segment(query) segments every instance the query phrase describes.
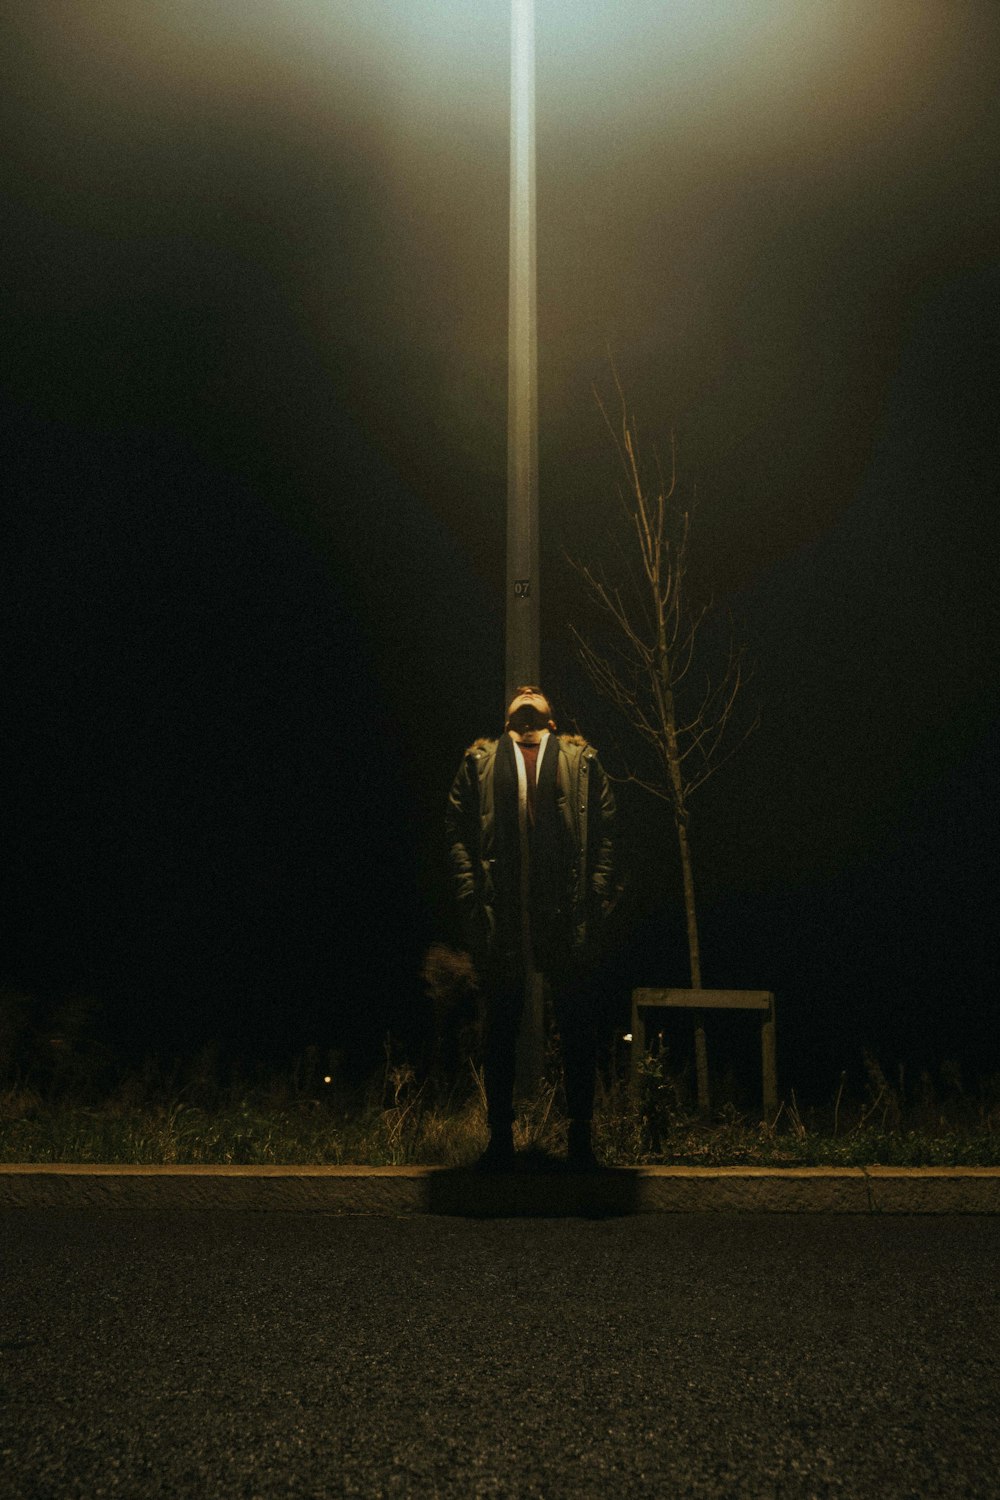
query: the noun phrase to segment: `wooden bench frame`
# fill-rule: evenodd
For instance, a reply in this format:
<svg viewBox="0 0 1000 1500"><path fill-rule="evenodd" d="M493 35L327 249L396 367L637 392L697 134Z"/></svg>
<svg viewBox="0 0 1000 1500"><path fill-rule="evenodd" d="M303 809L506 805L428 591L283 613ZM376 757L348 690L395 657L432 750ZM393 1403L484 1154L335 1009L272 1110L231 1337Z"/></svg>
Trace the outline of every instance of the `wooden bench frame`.
<svg viewBox="0 0 1000 1500"><path fill-rule="evenodd" d="M777 1109L775 1028L775 1005L773 993L764 991L663 988L637 988L632 991L630 1083L633 1091L637 1088L639 1061L645 1054L646 1027L641 1012L643 1008L678 1008L698 1010L723 1009L755 1010L761 1013L762 1101L764 1114Z"/></svg>

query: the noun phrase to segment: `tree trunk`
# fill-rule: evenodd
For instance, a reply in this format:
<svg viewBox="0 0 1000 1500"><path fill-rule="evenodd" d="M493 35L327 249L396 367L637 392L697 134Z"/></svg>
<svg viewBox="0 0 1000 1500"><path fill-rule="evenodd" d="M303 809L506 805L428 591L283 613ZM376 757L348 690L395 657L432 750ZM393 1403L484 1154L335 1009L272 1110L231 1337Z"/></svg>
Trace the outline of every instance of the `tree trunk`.
<svg viewBox="0 0 1000 1500"><path fill-rule="evenodd" d="M676 725L673 694L668 685L668 658L664 648L659 671L663 685L661 709L666 735L666 769L673 792L674 809L683 881L686 927L689 955L691 988L699 991L702 987L700 952L692 858L688 836L684 785ZM710 1111L710 1101L706 1042L703 1013L696 1010L694 1036L698 1113L706 1117Z"/></svg>
<svg viewBox="0 0 1000 1500"><path fill-rule="evenodd" d="M683 881L686 927L689 955L691 989L702 989L699 936L698 931L692 861L686 823L678 818L677 829Z"/></svg>
<svg viewBox="0 0 1000 1500"><path fill-rule="evenodd" d="M686 821L678 815L677 830L683 882L686 925L690 966L691 989L696 990L702 989L700 951L692 861ZM705 1117L710 1111L710 1099L707 1058L707 1048L702 1011L696 1011L694 1034L698 1112Z"/></svg>

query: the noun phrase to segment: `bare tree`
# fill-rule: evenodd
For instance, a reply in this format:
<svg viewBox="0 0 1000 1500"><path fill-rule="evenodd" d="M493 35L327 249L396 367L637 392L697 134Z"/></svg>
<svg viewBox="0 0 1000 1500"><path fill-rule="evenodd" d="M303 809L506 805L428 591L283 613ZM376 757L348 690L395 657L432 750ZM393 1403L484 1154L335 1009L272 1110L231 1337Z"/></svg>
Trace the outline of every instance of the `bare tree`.
<svg viewBox="0 0 1000 1500"><path fill-rule="evenodd" d="M665 479L656 455L649 464L640 453L634 416L630 415L617 372L613 370L620 411L616 427L599 395L597 401L620 458L625 483L618 490L627 523L628 547L620 547L620 567L614 582L605 569L568 558L610 629L611 644L603 650L574 626L571 630L583 665L599 692L607 698L645 745L648 771L631 770L623 778L669 804L675 824L682 875L691 989L702 989L701 958L689 810L692 794L726 761L756 726L756 718L741 732L736 731L735 707L747 674L744 648L736 643L731 627L715 673L706 668L698 640L712 606L692 606L687 593L691 515L679 492L674 437L671 433L669 476ZM707 1058L702 1013L698 1013L695 1034L699 1106L708 1105Z"/></svg>

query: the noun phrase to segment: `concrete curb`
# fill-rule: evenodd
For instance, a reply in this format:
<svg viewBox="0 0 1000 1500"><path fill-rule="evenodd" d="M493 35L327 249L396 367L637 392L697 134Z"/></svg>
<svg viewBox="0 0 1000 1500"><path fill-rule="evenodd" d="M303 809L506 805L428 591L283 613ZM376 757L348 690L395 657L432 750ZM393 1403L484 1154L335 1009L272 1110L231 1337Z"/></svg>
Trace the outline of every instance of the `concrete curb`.
<svg viewBox="0 0 1000 1500"><path fill-rule="evenodd" d="M472 1171L429 1167L291 1166L125 1166L66 1164L0 1164L0 1208L242 1210L395 1216L434 1213L472 1217L555 1216L615 1216L642 1213L713 1212L891 1214L1000 1214L1000 1168L899 1168L878 1166L845 1168L642 1167L605 1169L594 1173L573 1172L557 1164L537 1171L521 1167L511 1173L489 1177Z"/></svg>

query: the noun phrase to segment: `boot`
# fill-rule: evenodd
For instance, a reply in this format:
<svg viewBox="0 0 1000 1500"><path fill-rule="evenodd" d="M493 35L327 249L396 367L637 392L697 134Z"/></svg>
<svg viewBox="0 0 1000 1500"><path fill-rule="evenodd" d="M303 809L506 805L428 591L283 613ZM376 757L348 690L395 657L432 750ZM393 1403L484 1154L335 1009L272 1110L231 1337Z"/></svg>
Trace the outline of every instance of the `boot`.
<svg viewBox="0 0 1000 1500"><path fill-rule="evenodd" d="M509 1123L492 1125L490 1129L490 1139L488 1145L475 1164L476 1170L484 1172L498 1172L513 1170L515 1155L513 1143L512 1127Z"/></svg>
<svg viewBox="0 0 1000 1500"><path fill-rule="evenodd" d="M576 1170L593 1170L599 1165L593 1151L591 1141L591 1120L574 1119L569 1122L568 1145L568 1164Z"/></svg>

